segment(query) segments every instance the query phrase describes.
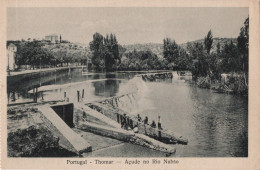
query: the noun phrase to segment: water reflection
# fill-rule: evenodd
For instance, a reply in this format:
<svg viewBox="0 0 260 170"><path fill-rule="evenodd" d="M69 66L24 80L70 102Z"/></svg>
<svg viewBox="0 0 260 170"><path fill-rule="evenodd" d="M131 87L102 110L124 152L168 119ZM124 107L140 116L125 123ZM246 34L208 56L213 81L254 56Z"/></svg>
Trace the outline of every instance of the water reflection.
<svg viewBox="0 0 260 170"><path fill-rule="evenodd" d="M100 96L109 97L116 96L117 92L118 94L119 89L119 85L121 82L121 80L104 80L106 81L93 82L93 86L95 87L95 95Z"/></svg>

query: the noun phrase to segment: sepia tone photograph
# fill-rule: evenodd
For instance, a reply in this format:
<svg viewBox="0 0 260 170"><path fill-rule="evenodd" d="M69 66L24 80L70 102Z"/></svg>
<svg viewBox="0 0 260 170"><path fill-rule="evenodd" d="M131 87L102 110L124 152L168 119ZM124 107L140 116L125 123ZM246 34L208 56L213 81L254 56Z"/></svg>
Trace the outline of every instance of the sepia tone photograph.
<svg viewBox="0 0 260 170"><path fill-rule="evenodd" d="M7 7L6 12L6 58L7 144L7 158L26 157L47 157L52 158L69 157L73 158L82 157L90 158L95 157L146 157L150 158L157 157L171 158L182 157L248 157L248 101L249 79L249 7L107 7Z"/></svg>

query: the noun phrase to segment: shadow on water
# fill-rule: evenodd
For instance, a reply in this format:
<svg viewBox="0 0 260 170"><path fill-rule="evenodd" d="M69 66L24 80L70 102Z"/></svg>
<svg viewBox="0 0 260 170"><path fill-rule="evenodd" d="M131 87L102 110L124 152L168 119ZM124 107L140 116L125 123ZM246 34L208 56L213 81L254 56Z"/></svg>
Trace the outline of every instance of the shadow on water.
<svg viewBox="0 0 260 170"><path fill-rule="evenodd" d="M93 81L93 85L95 88L95 95L98 96L102 96L109 97L116 96L116 93L117 95L119 89L119 85L121 81L119 80L104 80L106 81L94 82Z"/></svg>

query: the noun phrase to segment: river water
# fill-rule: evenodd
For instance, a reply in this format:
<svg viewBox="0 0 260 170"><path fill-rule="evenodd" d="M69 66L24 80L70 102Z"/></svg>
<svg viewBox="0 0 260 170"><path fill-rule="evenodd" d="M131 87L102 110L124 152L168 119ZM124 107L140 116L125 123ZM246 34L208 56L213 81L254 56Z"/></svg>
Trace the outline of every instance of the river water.
<svg viewBox="0 0 260 170"><path fill-rule="evenodd" d="M135 92L138 97L122 100L120 108L133 114L139 113L142 117L149 116L149 121L156 120L160 116L162 120L162 126L175 132L180 134L189 140L188 145L174 145L176 148L176 152L172 157L248 157L248 98L234 95L222 94L216 93L208 89L201 89L195 86L189 76L183 77L175 77L169 80L154 82L145 82L140 78L134 76L138 73L95 73L83 74L78 70L58 75L52 75L53 78L46 77L42 77L38 79L14 84L9 84L7 90L10 96L9 103L31 101L33 97L31 93L33 87L37 87L40 92L39 100L59 100L64 98L64 91L70 101L77 101L77 90L82 95L84 88L84 96L83 101L87 102L99 100L118 95ZM104 149L100 151L93 152L90 156L139 157L153 156L156 157L165 156L164 154L143 147L130 144L121 144L112 148Z"/></svg>

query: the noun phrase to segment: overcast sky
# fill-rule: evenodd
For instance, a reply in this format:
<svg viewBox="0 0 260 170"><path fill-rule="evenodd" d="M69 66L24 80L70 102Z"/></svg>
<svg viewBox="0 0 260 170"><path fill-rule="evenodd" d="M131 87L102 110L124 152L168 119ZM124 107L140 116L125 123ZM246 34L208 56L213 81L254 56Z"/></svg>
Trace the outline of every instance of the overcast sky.
<svg viewBox="0 0 260 170"><path fill-rule="evenodd" d="M92 36L96 31L104 35L108 33L115 33L120 44L149 43L162 43L164 37L168 37L176 40L177 44L204 38L208 31L211 29L214 37L224 37L233 38L237 37L243 24L249 13L248 8L142 8L137 8L8 8L7 13L7 40L13 40L33 38L38 38L42 39L45 35L52 34L61 34L63 39L76 42L87 44L92 40Z"/></svg>

